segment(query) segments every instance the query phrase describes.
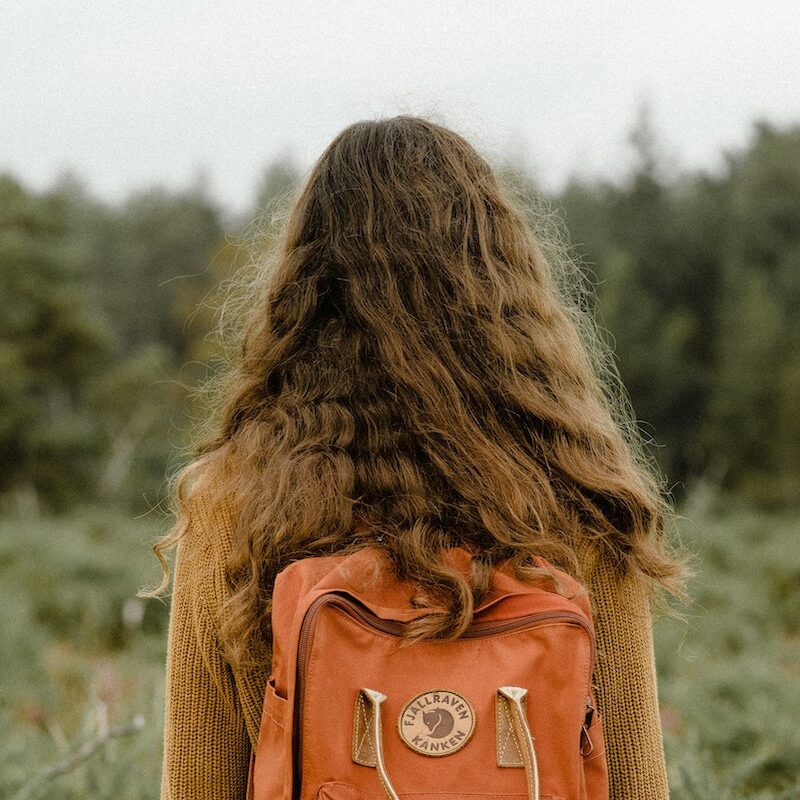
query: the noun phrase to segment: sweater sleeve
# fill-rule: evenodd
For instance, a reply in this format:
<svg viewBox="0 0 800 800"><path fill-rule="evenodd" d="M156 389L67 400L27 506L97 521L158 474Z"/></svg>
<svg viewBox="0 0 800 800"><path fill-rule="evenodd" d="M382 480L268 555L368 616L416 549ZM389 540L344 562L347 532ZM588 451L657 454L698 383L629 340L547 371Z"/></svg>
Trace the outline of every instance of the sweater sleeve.
<svg viewBox="0 0 800 800"><path fill-rule="evenodd" d="M595 686L598 710L602 718L610 785L610 800L668 800L668 786L657 692L657 686L650 605L644 584L633 576L619 579L608 557L600 555L594 558L586 573L586 583L592 598L598 647L598 657L595 672Z"/></svg>
<svg viewBox="0 0 800 800"><path fill-rule="evenodd" d="M206 530L208 516L190 508L189 525L177 548L168 640L164 746L161 800L244 800L246 792L250 747L245 723L233 675L222 657L217 634L216 613L223 584L217 556L210 538L215 532Z"/></svg>

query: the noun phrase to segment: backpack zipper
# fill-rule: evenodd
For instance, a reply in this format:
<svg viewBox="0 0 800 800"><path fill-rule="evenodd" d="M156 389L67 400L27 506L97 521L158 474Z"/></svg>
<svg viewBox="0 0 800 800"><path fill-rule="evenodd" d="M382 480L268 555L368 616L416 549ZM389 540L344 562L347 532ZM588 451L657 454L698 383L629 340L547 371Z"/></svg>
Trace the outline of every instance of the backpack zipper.
<svg viewBox="0 0 800 800"><path fill-rule="evenodd" d="M382 619L356 602L340 594L332 592L318 596L309 606L302 621L298 643L297 676L295 687L294 734L293 797L298 798L300 793L303 709L305 690L306 661L317 613L324 605L332 605L351 617L378 631L398 638L403 635L406 623ZM507 621L476 623L467 628L459 638L468 639L480 638L536 626L549 620L557 619L581 626L590 637L591 647L589 678L590 685L596 656L596 637L591 626L580 613L567 611L546 611ZM590 687L586 698L588 704Z"/></svg>

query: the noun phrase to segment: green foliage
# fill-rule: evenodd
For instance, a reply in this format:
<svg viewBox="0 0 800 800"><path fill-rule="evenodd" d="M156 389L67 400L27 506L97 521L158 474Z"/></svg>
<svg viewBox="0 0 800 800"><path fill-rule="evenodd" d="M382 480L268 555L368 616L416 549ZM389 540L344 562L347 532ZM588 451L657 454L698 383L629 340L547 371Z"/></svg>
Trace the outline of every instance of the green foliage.
<svg viewBox="0 0 800 800"><path fill-rule="evenodd" d="M149 345L160 344L172 353L179 364L189 355L194 332L189 330L187 322L211 287L208 280L208 266L224 235L221 213L205 195L195 193L173 194L155 189L132 196L123 207L110 216L102 248L95 254L93 267L103 306L116 322L117 343L123 353L132 354Z"/></svg>
<svg viewBox="0 0 800 800"><path fill-rule="evenodd" d="M796 505L800 490L800 324L800 127L779 131L763 123L756 126L750 148L728 157L727 168L721 176L694 175L670 180L661 176L650 130L633 137L640 150L639 166L623 185L571 183L562 197L567 225L576 248L596 276L600 319L613 337L622 377L638 416L658 445L656 455L679 499L695 481L711 480L765 507Z"/></svg>
<svg viewBox="0 0 800 800"><path fill-rule="evenodd" d="M732 498L727 498L725 515L684 522L683 539L699 557L700 571L693 585L693 604L684 623L665 618L656 625L657 658L665 733L672 769L672 786L680 791L677 797L794 797L800 788L800 732L796 724L800 709L800 557L796 544L800 528L795 514L768 516L755 513Z"/></svg>
<svg viewBox="0 0 800 800"><path fill-rule="evenodd" d="M749 152L730 159L730 175L727 188L728 234L722 256L726 267L715 338L717 356L713 376L713 395L706 434L708 442L727 441L723 454L731 476L729 482L755 501L776 506L795 502L800 492L800 426L796 409L800 408L800 216L800 127L781 133L763 124L757 126L755 143Z"/></svg>
<svg viewBox="0 0 800 800"><path fill-rule="evenodd" d="M5 734L0 740L0 796L9 797L44 768L67 757L105 725L124 725L140 714L146 721L142 733L113 741L85 763L57 781L55 795L64 798L112 798L126 800L157 796L161 751L164 643L168 609L164 602L136 598L138 588L156 581L161 575L146 545L166 527L163 519L134 520L105 512L89 512L65 518L31 521L7 519L0 522L0 578L9 607L0 626L0 718ZM34 797L52 796L52 786L45 786Z"/></svg>
<svg viewBox="0 0 800 800"><path fill-rule="evenodd" d="M209 329L193 330L189 324L192 313L221 279L206 269L223 238L221 213L202 194L170 195L158 189L138 195L118 210L90 202L73 180L39 196L29 192L8 176L0 181L0 295L5 313L0 323L0 367L5 375L0 390L0 487L10 506L36 513L42 507L60 509L91 500L110 500L145 509L158 502L167 466L188 439L186 415L188 389L197 383L198 368L181 369Z"/></svg>
<svg viewBox="0 0 800 800"><path fill-rule="evenodd" d="M8 491L29 488L36 492L46 492L55 502L63 502L70 492L86 491L91 483L92 461L97 452L90 413L84 402L84 383L109 351L109 330L105 320L94 312L86 292L87 278L79 244L73 234L73 209L68 199L56 191L38 198L31 197L14 181L4 176L0 181L0 294L4 311L0 324L0 364L5 368L0 400L0 455L0 489ZM64 464L70 463L69 478L64 475Z"/></svg>
<svg viewBox="0 0 800 800"><path fill-rule="evenodd" d="M271 164L263 173L253 214L240 221L228 219L201 187L175 193L155 188L135 194L118 207L93 201L75 178L63 179L50 190L36 195L9 176L0 176L0 366L0 505L16 510L66 509L76 503L110 501L142 510L161 500L166 472L178 464L193 435L191 393L213 368L219 351L210 336L222 288L242 259L239 242L259 227L244 222L264 211L270 223L285 216L301 177L290 156ZM641 427L678 500L697 483L713 483L767 509L796 505L800 496L800 198L800 128L777 129L757 123L749 146L728 156L722 173L669 176L663 166L655 133L645 113L630 137L637 156L633 171L619 184L574 181L553 204L564 209L573 248L597 283L596 312L609 337ZM530 178L507 165L508 183L529 186ZM522 209L538 224L536 218L540 210Z"/></svg>

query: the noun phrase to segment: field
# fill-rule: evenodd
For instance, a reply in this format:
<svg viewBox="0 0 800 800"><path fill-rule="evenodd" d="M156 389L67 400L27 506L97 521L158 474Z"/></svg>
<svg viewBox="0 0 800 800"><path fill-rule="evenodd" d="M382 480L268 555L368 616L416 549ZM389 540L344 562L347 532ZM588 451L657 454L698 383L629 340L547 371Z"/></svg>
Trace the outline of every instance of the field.
<svg viewBox="0 0 800 800"><path fill-rule="evenodd" d="M146 546L166 525L156 516L135 520L116 514L92 510L62 519L6 519L0 522L0 573L5 607L0 635L0 720L5 734L0 741L0 796L22 800L39 798L141 800L157 798L160 771L164 657L167 609L164 603L137 600L136 589L160 576ZM797 516L757 514L728 504L728 513L683 522L683 539L698 556L698 575L692 584L693 606L684 612L685 622L665 617L655 624L660 695L673 799L684 800L786 800L800 796L800 528Z"/></svg>

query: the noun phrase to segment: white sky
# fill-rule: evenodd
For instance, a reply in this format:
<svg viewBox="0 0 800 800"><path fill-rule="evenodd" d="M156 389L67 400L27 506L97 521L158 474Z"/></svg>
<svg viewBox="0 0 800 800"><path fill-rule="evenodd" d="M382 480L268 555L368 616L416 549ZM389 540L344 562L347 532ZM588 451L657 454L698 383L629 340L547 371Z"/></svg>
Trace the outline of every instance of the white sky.
<svg viewBox="0 0 800 800"><path fill-rule="evenodd" d="M9 170L35 189L46 186L61 170L72 169L102 198L117 199L132 189L156 183L184 187L204 168L213 194L234 211L249 207L265 163L290 148L302 169L308 168L334 134L355 120L406 112L430 115L461 132L490 157L509 151L525 158L545 189L557 189L571 172L617 177L631 161L625 140L641 98L649 98L665 150L679 167L716 166L720 149L744 146L756 116L781 124L800 121L800 4L795 0L711 0L688 2L559 2L467 0L339 0L292 2L279 0L204 2L159 0L0 0L0 171Z"/></svg>

